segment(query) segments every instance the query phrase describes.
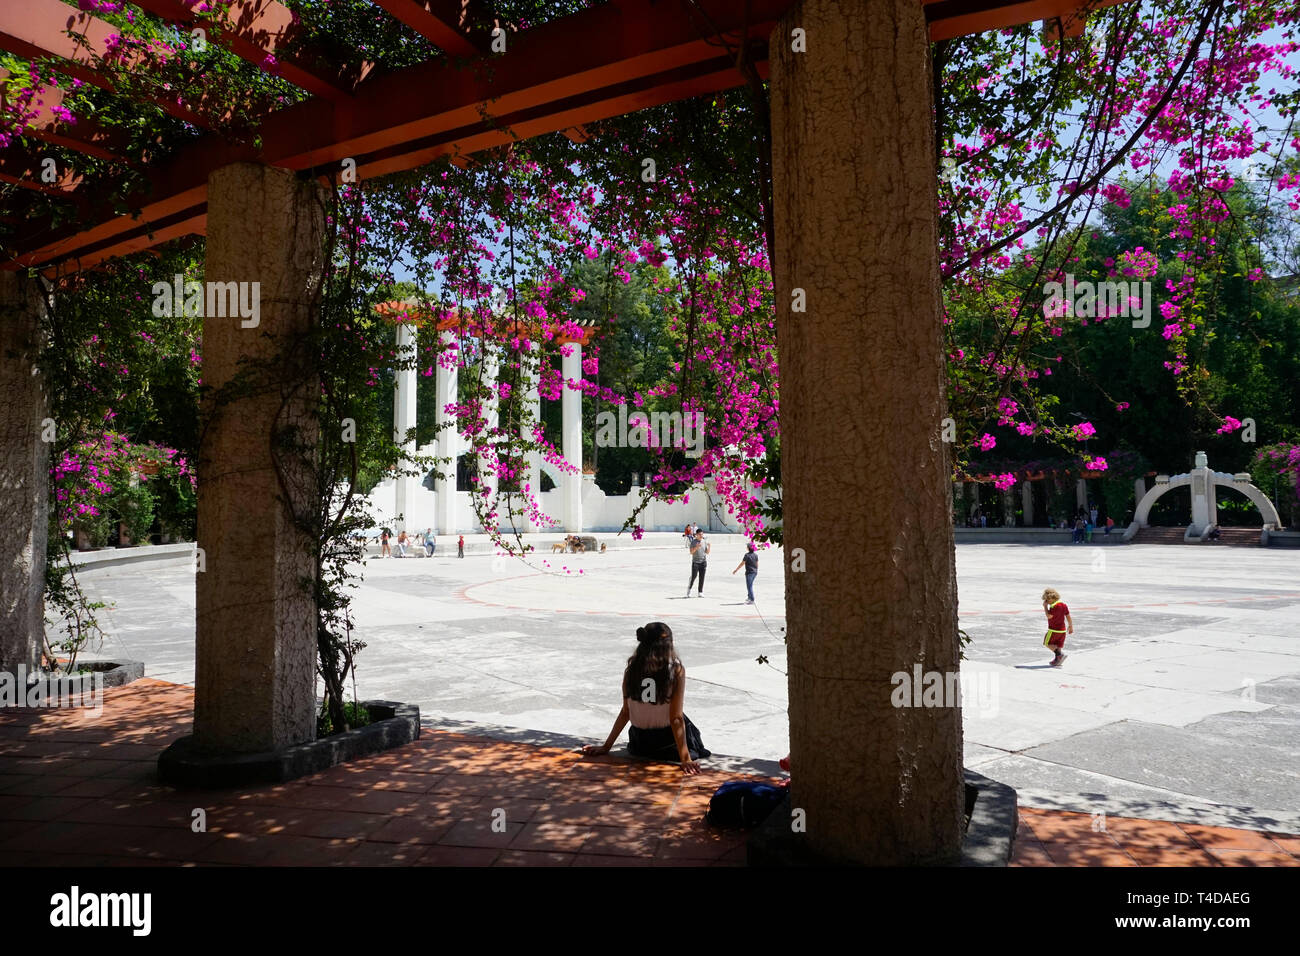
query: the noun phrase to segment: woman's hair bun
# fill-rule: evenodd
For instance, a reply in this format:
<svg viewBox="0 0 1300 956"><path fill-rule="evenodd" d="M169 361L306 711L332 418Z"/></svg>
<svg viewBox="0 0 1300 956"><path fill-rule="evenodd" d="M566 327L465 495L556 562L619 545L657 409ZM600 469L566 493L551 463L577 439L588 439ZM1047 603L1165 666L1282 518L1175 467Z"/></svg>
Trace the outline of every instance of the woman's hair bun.
<svg viewBox="0 0 1300 956"><path fill-rule="evenodd" d="M643 626L637 628L636 632L636 636L639 642L644 641L647 635L647 629Z"/></svg>

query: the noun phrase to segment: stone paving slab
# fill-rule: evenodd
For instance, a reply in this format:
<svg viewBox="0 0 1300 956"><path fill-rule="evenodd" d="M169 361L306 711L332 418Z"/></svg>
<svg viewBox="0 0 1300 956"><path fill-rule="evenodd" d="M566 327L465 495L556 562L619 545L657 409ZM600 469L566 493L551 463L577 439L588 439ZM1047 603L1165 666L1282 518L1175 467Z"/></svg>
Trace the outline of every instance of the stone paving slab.
<svg viewBox="0 0 1300 956"><path fill-rule="evenodd" d="M1300 737L1300 552L1142 545L1103 548L1066 545L967 544L957 548L961 625L971 636L966 671L997 675L996 714L966 702L966 763L1008 783L1064 792L1090 790L1103 780L1118 793L1153 793L1167 800L1300 809L1300 795L1288 796L1286 769L1300 766L1287 742ZM638 625L654 619L670 622L689 675L687 709L710 748L737 761L772 761L787 753L781 552L762 551L757 607L743 605L743 577L730 575L745 545L739 536L716 535L704 598L683 598L689 563L675 536L665 534L601 555L538 555L529 564L484 553L458 560L442 548L434 559L370 560L356 603L358 634L368 645L359 657L358 694L419 704L424 714L485 728L526 728L588 740L604 739L619 705L617 683ZM124 568L84 574L91 597L116 599L102 656L121 655L146 661L148 674L188 684L193 678L193 583L185 570ZM1077 625L1063 670L1046 668L1039 594L1049 584L1061 590ZM1172 766L1187 752L1198 770L1177 779L1192 792L1173 791L1174 776L1131 756L1166 749ZM1235 751L1201 737L1215 720L1228 720L1251 744Z"/></svg>
<svg viewBox="0 0 1300 956"><path fill-rule="evenodd" d="M290 782L206 792L179 790L156 783L156 757L169 741L190 731L193 689L147 678L106 692L104 712L94 721L69 710L0 710L0 866L238 865L243 866L742 866L745 861L744 832L710 828L702 819L713 789L736 774L711 771L689 778L676 767L614 757L586 758L566 747L431 729L415 742ZM1300 865L1300 839L1271 829L1225 827L1209 822L1152 821L1107 813L1099 829L1097 814L1025 807L1012 866L1132 865L1258 866ZM195 833L196 810L203 810L205 826Z"/></svg>

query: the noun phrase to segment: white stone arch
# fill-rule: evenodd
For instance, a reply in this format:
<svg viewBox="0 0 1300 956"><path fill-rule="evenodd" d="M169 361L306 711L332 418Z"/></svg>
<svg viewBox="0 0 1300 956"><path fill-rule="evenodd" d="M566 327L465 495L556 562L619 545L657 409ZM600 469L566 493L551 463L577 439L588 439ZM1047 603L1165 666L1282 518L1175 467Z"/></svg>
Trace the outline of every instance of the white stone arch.
<svg viewBox="0 0 1300 956"><path fill-rule="evenodd" d="M549 476L554 486L554 490L560 490L565 486L566 476L556 465L549 461L540 460L540 472ZM539 489L540 494L540 484Z"/></svg>
<svg viewBox="0 0 1300 956"><path fill-rule="evenodd" d="M1280 516L1272 503L1252 482L1248 474L1242 473L1235 475L1219 472L1210 472L1209 476L1211 507L1214 493L1220 487L1230 488L1244 494L1261 512L1265 531L1281 528ZM1156 483L1142 498L1135 511L1133 520L1124 536L1125 540L1131 540L1141 528L1149 527L1148 520L1150 509L1162 495L1175 488L1186 487L1192 484L1192 474L1183 474L1168 478L1157 476ZM1199 528L1188 532L1199 535L1203 534L1208 528Z"/></svg>
<svg viewBox="0 0 1300 956"><path fill-rule="evenodd" d="M1169 491L1181 487L1188 487L1191 482L1191 477L1188 473L1161 480L1163 476L1157 476L1155 485L1145 494L1137 505L1130 528L1130 533L1126 532L1125 538L1131 537L1138 529L1148 527L1148 519L1149 513L1156 500Z"/></svg>
<svg viewBox="0 0 1300 956"><path fill-rule="evenodd" d="M1260 511L1266 530L1274 530L1282 528L1280 516L1271 500L1251 481L1248 474L1244 473L1236 475L1214 472L1214 488L1223 487L1231 488L1246 496Z"/></svg>

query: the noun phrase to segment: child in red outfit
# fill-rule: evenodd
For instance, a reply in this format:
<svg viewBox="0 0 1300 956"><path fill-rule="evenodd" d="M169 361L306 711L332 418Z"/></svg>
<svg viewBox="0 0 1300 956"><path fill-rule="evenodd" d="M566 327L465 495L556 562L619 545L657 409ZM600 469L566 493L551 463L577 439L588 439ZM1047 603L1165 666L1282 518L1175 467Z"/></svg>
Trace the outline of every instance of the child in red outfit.
<svg viewBox="0 0 1300 956"><path fill-rule="evenodd" d="M1060 667L1067 655L1062 652L1067 633L1073 634L1073 625L1068 607L1061 599L1059 592L1051 588L1046 588L1042 594L1043 607L1047 621L1047 632L1044 639L1044 645L1052 649L1055 655L1049 666Z"/></svg>

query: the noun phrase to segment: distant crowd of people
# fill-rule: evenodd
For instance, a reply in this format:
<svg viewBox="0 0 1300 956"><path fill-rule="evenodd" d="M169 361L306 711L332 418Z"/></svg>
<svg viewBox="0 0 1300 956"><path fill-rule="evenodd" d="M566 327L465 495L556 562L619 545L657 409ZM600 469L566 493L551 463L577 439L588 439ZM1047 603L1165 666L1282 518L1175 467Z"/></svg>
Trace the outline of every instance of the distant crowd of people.
<svg viewBox="0 0 1300 956"><path fill-rule="evenodd" d="M417 533L409 535L403 530L399 533L394 541L388 528L382 528L377 539L381 546L381 558L393 557L392 549L395 544L398 558L407 557L408 549L423 548L426 557L431 557L436 553L437 539L431 528L427 528L423 534ZM458 540L458 557L464 558L464 535L459 535Z"/></svg>
<svg viewBox="0 0 1300 956"><path fill-rule="evenodd" d="M1070 530L1072 543L1086 543L1091 541L1094 531L1101 529L1105 535L1109 535L1116 524L1114 518L1109 516L1101 519L1097 505L1087 508L1079 507L1071 514L1047 519L1046 526L1053 529ZM989 516L977 507L971 511L966 520L966 526L972 528L984 528L990 525ZM1012 526L1015 518L1011 517L1003 522L1008 526Z"/></svg>

